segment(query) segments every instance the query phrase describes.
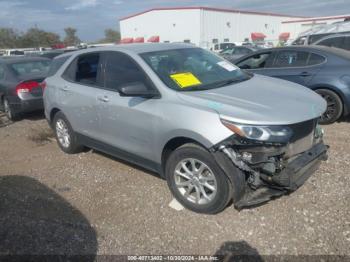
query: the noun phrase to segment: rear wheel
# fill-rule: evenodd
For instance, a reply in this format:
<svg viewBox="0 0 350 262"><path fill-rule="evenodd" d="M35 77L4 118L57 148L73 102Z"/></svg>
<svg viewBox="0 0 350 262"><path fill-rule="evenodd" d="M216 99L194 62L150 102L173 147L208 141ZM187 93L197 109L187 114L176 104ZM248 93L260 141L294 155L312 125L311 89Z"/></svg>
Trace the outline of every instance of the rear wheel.
<svg viewBox="0 0 350 262"><path fill-rule="evenodd" d="M53 124L57 142L59 146L65 153L72 154L80 152L83 150L83 146L78 143L77 135L76 134L73 130L70 124L65 116L62 112L58 112L54 117Z"/></svg>
<svg viewBox="0 0 350 262"><path fill-rule="evenodd" d="M195 144L187 144L180 147L171 154L166 164L166 176L169 188L176 199L185 207L195 212L211 214L217 213L223 210L232 198L232 184L213 158L211 154L203 148Z"/></svg>
<svg viewBox="0 0 350 262"><path fill-rule="evenodd" d="M319 90L315 90L315 92L322 96L326 101L327 103L327 107L326 112L322 115L320 120L320 124L331 124L338 120L342 114L343 110L343 104L341 98L334 92L330 90L326 89L317 89Z"/></svg>
<svg viewBox="0 0 350 262"><path fill-rule="evenodd" d="M18 120L19 116L17 113L15 113L10 104L7 98L4 98L3 102L3 106L4 112L6 116L9 120L14 121Z"/></svg>

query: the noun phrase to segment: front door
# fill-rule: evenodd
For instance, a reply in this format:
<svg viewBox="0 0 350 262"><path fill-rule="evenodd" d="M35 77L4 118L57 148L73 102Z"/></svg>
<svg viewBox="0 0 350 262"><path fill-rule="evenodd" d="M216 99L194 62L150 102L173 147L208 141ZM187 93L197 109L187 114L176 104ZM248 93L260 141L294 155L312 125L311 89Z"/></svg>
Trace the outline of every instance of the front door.
<svg viewBox="0 0 350 262"><path fill-rule="evenodd" d="M154 153L153 147L155 139L155 132L159 99L147 99L139 97L124 97L120 96L118 90L123 86L137 82L141 82L152 89L152 85L146 75L136 62L130 57L124 53L111 51L104 54L105 74L105 89L100 91L97 95L98 103L98 113L100 121L100 130L102 142L107 143L125 152L131 153L140 157L148 159L153 159Z"/></svg>

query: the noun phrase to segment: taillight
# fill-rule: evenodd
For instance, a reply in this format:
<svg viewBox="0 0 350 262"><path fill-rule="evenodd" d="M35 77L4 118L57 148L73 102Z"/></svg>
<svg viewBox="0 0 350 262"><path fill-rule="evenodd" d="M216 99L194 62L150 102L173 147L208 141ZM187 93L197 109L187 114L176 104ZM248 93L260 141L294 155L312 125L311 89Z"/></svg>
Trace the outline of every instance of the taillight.
<svg viewBox="0 0 350 262"><path fill-rule="evenodd" d="M44 90L45 89L47 85L45 81L44 81L40 83L39 82L39 86Z"/></svg>
<svg viewBox="0 0 350 262"><path fill-rule="evenodd" d="M44 82L40 83L35 81L26 81L28 82L23 82L17 85L16 87L16 91L17 95L21 94L22 93L29 93L35 88L41 87L43 90L46 86L46 83Z"/></svg>

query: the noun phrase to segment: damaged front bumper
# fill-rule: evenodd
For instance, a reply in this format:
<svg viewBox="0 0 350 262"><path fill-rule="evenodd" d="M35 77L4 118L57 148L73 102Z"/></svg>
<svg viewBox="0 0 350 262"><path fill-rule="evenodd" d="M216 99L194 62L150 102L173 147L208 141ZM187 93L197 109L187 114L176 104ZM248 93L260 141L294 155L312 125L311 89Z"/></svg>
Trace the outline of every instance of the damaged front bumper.
<svg viewBox="0 0 350 262"><path fill-rule="evenodd" d="M269 145L263 144L259 145L238 139L235 137L216 146L213 150L214 157L220 162L220 154L222 159L223 155L232 162L235 167L243 171L245 178L245 187L241 194L235 196L234 202L237 209L241 209L245 207L254 206L258 205L269 200L296 190L317 170L321 162L327 160L327 151L329 147L323 143L322 136L315 137L313 132L311 145L308 150L292 155L289 154L291 148L296 151L297 143L285 145ZM302 143L305 145L305 139ZM226 167L225 173L228 172Z"/></svg>
<svg viewBox="0 0 350 262"><path fill-rule="evenodd" d="M294 191L300 187L318 168L321 161L327 160L327 151L328 147L322 143L319 143L309 150L303 153L291 162L280 172L272 176L268 176L264 174L260 174L262 181L261 186L257 188L253 188L251 187L247 188L243 197L234 204L237 209L241 209L245 207L257 205L270 200L271 199Z"/></svg>

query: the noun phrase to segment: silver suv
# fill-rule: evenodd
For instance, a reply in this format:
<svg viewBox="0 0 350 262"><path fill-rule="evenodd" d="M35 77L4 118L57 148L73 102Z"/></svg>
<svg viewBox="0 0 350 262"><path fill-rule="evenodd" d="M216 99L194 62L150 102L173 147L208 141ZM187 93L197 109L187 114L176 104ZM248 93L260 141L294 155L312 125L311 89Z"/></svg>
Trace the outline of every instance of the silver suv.
<svg viewBox="0 0 350 262"><path fill-rule="evenodd" d="M173 195L185 208L202 213L216 213L222 211L232 199L237 209L258 204L295 190L316 170L321 160L326 160L327 148L322 141L322 131L317 124L317 120L326 109L326 102L311 90L290 82L247 73L211 52L185 44L134 44L90 49L57 57L51 66L58 72L46 79L44 101L46 118L55 131L59 147L66 153L77 153L85 147L96 149L156 172L166 179Z"/></svg>

